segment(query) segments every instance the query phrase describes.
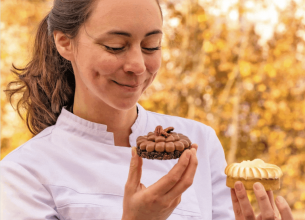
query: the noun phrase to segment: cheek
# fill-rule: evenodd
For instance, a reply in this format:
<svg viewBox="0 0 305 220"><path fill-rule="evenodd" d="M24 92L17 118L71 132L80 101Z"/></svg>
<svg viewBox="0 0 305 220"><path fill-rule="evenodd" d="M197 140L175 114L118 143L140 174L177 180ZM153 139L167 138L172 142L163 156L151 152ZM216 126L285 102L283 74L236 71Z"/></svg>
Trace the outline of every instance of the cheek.
<svg viewBox="0 0 305 220"><path fill-rule="evenodd" d="M120 61L116 58L110 57L112 58L105 58L93 61L92 63L93 63L94 70L98 72L99 74L104 75L109 75L116 72L120 67L121 65Z"/></svg>
<svg viewBox="0 0 305 220"><path fill-rule="evenodd" d="M159 51L157 52L159 53L154 56L150 57L150 58L146 63L146 67L148 72L154 74L160 69L161 63L161 52Z"/></svg>
<svg viewBox="0 0 305 220"><path fill-rule="evenodd" d="M86 45L81 44L80 47L79 51L77 55L77 63L79 67L83 70L84 74L87 72L87 73L91 75L95 75L93 77L110 75L118 69L121 63L119 59L118 58L114 56L109 54L98 47L85 47Z"/></svg>

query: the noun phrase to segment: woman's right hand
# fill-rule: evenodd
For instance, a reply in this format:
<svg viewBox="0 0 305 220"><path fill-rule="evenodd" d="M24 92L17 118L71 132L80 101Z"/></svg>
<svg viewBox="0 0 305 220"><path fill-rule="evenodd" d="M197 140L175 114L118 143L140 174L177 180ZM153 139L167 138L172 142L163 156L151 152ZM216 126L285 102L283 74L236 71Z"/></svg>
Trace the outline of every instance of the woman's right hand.
<svg viewBox="0 0 305 220"><path fill-rule="evenodd" d="M235 188L231 190L231 195L234 213L235 213L236 220L281 220L279 219L286 220L293 220L293 218L290 207L284 198L278 195L274 203L273 192L271 191L266 191L263 185L258 182L254 184L253 188L259 208L262 213L256 218L253 210L248 198L246 190L241 181L235 182Z"/></svg>
<svg viewBox="0 0 305 220"><path fill-rule="evenodd" d="M137 155L135 146L132 149L132 157L130 165L129 174L125 187L123 206L123 213L122 220L164 220L168 218L176 207L180 202L182 193L189 187L192 185L198 162L196 152L198 147L197 144L192 144L191 150L185 150L179 159L178 162L168 173L155 183L147 188L141 183L142 165L142 158Z"/></svg>

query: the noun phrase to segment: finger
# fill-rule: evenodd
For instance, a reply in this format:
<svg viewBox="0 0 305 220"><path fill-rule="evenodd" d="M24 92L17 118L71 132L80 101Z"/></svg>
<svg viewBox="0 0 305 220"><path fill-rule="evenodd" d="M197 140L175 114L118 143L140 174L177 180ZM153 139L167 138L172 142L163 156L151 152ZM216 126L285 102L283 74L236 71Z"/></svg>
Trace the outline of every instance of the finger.
<svg viewBox="0 0 305 220"><path fill-rule="evenodd" d="M143 162L141 157L139 157L136 151L136 147L132 147L132 154L129 171L128 178L125 186L125 190L132 193L136 191L140 183L142 171L142 166Z"/></svg>
<svg viewBox="0 0 305 220"><path fill-rule="evenodd" d="M195 143L194 142L191 146L191 148L195 148L197 152L198 148L198 145Z"/></svg>
<svg viewBox="0 0 305 220"><path fill-rule="evenodd" d="M175 199L174 199L170 206L171 208L175 208L176 207L180 204L181 200L181 195L180 195Z"/></svg>
<svg viewBox="0 0 305 220"><path fill-rule="evenodd" d="M182 176L180 181L169 191L168 192L165 197L165 200L170 201L174 199L181 194L188 188L192 185L193 181L196 171L198 165L197 154L196 156L196 151L193 147L190 151L191 151L191 156L189 165Z"/></svg>
<svg viewBox="0 0 305 220"><path fill-rule="evenodd" d="M268 196L263 185L261 183L257 182L253 185L254 192L261 212L262 218L263 219L273 219L275 218L275 214Z"/></svg>
<svg viewBox="0 0 305 220"><path fill-rule="evenodd" d="M288 204L284 198L280 196L279 195L276 199L276 205L278 208L281 215L281 218L284 220L293 220L293 216L292 215L291 210Z"/></svg>
<svg viewBox="0 0 305 220"><path fill-rule="evenodd" d="M257 220L263 220L262 217L262 216L263 215L259 214L256 219Z"/></svg>
<svg viewBox="0 0 305 220"><path fill-rule="evenodd" d="M239 202L243 215L246 220L255 220L255 215L251 205L247 196L247 193L242 183L243 182L237 181L235 184L235 190L236 196Z"/></svg>
<svg viewBox="0 0 305 220"><path fill-rule="evenodd" d="M182 154L179 159L177 164L170 170L168 174L164 176L159 180L155 183L149 187L148 187L151 192L155 195L163 196L169 191L179 182L182 177L183 174L189 165L191 156L191 150L186 149Z"/></svg>
<svg viewBox="0 0 305 220"><path fill-rule="evenodd" d="M233 207L234 212L235 216L235 220L244 220L243 214L238 200L234 189L231 189L231 196Z"/></svg>
<svg viewBox="0 0 305 220"><path fill-rule="evenodd" d="M275 216L278 218L279 218L279 212L275 204L273 193L274 192L270 190L266 192L268 193L267 194L269 198L269 200L274 211Z"/></svg>
<svg viewBox="0 0 305 220"><path fill-rule="evenodd" d="M141 182L138 186L138 191L143 190L145 190L146 189L145 184L144 186Z"/></svg>

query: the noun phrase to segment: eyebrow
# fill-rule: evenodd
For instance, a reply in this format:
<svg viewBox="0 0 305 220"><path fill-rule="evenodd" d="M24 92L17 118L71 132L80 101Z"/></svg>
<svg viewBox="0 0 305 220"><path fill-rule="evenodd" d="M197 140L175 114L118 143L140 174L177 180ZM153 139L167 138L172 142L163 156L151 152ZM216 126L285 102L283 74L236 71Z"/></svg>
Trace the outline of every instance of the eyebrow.
<svg viewBox="0 0 305 220"><path fill-rule="evenodd" d="M122 31L118 31L112 30L114 31L110 31L105 34L114 35L120 35L129 37L133 37L132 36L130 33ZM158 30L154 30L146 34L145 37L147 37L154 34L163 34L163 32L161 30L157 29Z"/></svg>

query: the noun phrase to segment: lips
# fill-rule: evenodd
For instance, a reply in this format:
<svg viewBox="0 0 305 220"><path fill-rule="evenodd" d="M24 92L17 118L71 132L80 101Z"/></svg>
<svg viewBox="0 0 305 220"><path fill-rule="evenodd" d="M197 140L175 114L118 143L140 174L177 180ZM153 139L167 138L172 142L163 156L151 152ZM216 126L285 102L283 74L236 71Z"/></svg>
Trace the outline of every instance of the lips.
<svg viewBox="0 0 305 220"><path fill-rule="evenodd" d="M125 87L135 88L139 86L140 85L142 84L125 84L119 83L115 81L112 81L115 83L121 86L127 86Z"/></svg>

